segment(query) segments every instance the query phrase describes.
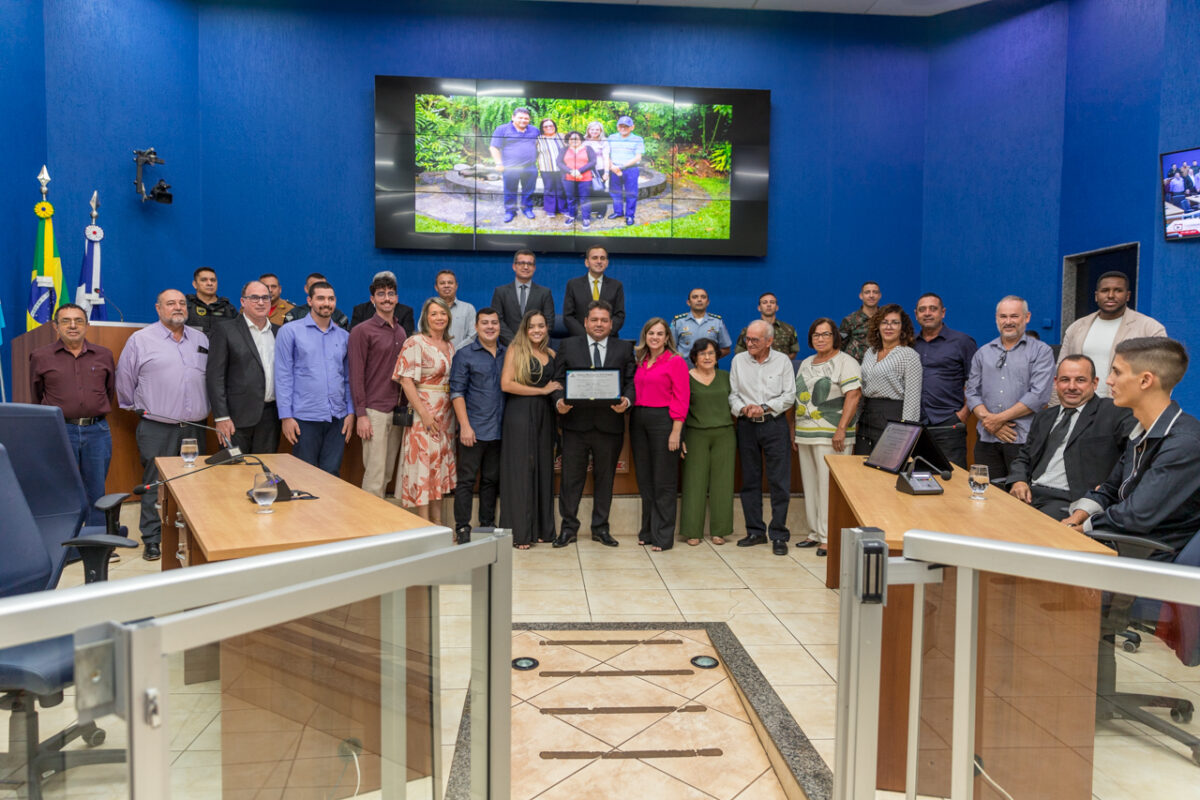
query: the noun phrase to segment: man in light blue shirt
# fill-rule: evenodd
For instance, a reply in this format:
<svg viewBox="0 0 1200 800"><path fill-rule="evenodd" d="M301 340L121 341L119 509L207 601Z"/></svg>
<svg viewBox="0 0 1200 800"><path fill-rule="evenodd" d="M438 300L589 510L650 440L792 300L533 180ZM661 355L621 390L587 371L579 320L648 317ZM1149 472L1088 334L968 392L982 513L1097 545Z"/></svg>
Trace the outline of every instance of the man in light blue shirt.
<svg viewBox="0 0 1200 800"><path fill-rule="evenodd" d="M354 427L355 414L351 397L348 362L349 333L331 322L337 300L333 288L328 282L318 281L309 287L310 315L282 326L277 336L275 355L275 393L282 434L292 445L293 455L334 475L339 475L345 445L349 440Z"/></svg>
<svg viewBox="0 0 1200 800"><path fill-rule="evenodd" d="M1050 396L1055 368L1054 352L1048 345L1025 334L1030 315L1027 302L1022 298L1010 295L1002 299L996 307L996 323L1001 336L978 348L973 358L965 389L966 406L977 416L979 437L974 450L974 463L988 466L990 479L1007 477L1010 467L1028 436L1033 414L1045 406Z"/></svg>
<svg viewBox="0 0 1200 800"><path fill-rule="evenodd" d="M640 172L640 163L645 151L643 138L632 133L634 126L633 120L628 116L621 116L617 124L618 132L609 136L610 158L610 192L613 202L613 212L608 219L617 219L624 216L626 226L633 225L638 196L638 180Z"/></svg>
<svg viewBox="0 0 1200 800"><path fill-rule="evenodd" d="M695 342L701 339L710 339L718 345L718 358L728 354L733 343L721 316L707 312L709 297L705 289L698 287L690 291L688 299L689 311L673 317L670 328L680 355L687 359Z"/></svg>

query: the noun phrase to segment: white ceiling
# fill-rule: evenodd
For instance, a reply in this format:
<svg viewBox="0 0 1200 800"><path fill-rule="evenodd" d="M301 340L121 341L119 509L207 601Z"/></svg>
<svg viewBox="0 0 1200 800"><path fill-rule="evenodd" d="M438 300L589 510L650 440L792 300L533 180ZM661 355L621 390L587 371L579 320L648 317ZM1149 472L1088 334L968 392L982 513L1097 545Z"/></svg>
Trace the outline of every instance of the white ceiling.
<svg viewBox="0 0 1200 800"><path fill-rule="evenodd" d="M908 16L931 16L986 2L988 0L544 0L551 2L591 2L613 4L645 5L755 10Z"/></svg>

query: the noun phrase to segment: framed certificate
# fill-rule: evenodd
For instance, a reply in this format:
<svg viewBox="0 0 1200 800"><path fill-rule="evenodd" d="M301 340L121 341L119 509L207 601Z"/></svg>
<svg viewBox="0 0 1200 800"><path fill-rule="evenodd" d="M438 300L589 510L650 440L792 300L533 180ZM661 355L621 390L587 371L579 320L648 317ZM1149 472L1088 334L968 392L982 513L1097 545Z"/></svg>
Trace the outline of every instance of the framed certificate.
<svg viewBox="0 0 1200 800"><path fill-rule="evenodd" d="M566 371L565 402L569 404L588 403L606 404L610 405L619 401L621 397L621 371L617 369L575 369Z"/></svg>

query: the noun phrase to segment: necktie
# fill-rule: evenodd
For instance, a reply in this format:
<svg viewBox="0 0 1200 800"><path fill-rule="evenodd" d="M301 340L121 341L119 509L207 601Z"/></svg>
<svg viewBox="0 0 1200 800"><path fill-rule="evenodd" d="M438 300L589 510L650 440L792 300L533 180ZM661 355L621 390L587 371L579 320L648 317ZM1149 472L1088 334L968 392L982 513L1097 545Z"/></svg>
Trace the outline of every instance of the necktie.
<svg viewBox="0 0 1200 800"><path fill-rule="evenodd" d="M522 316L524 315L526 309L527 297L527 292L528 286L525 284L520 284L520 290L519 303Z"/></svg>
<svg viewBox="0 0 1200 800"><path fill-rule="evenodd" d="M598 342L593 342L593 368L598 369L602 368L603 364Z"/></svg>
<svg viewBox="0 0 1200 800"><path fill-rule="evenodd" d="M1048 467L1054 456L1065 442L1073 415L1078 411L1074 408L1064 408L1059 419L1049 435L1045 449L1032 475L1034 481L1040 478Z"/></svg>
<svg viewBox="0 0 1200 800"><path fill-rule="evenodd" d="M592 284L592 297L593 301L599 300L600 298L599 282L598 279L593 279Z"/></svg>

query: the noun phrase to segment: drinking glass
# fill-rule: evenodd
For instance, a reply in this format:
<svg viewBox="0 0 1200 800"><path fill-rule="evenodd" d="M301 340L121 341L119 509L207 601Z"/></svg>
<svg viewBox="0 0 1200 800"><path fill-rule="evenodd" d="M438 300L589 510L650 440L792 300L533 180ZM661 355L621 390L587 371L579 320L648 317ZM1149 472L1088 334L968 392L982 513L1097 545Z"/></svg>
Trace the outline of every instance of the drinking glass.
<svg viewBox="0 0 1200 800"><path fill-rule="evenodd" d="M968 478L973 500L983 500L989 483L989 468L985 465L977 464L971 466Z"/></svg>
<svg viewBox="0 0 1200 800"><path fill-rule="evenodd" d="M252 494L253 498L260 508L257 513L264 514L273 513L273 509L270 507L277 497L276 475L269 473L260 473L255 476Z"/></svg>
<svg viewBox="0 0 1200 800"><path fill-rule="evenodd" d="M192 468L199 454L198 440L195 438L186 438L181 441L180 454L187 468Z"/></svg>

